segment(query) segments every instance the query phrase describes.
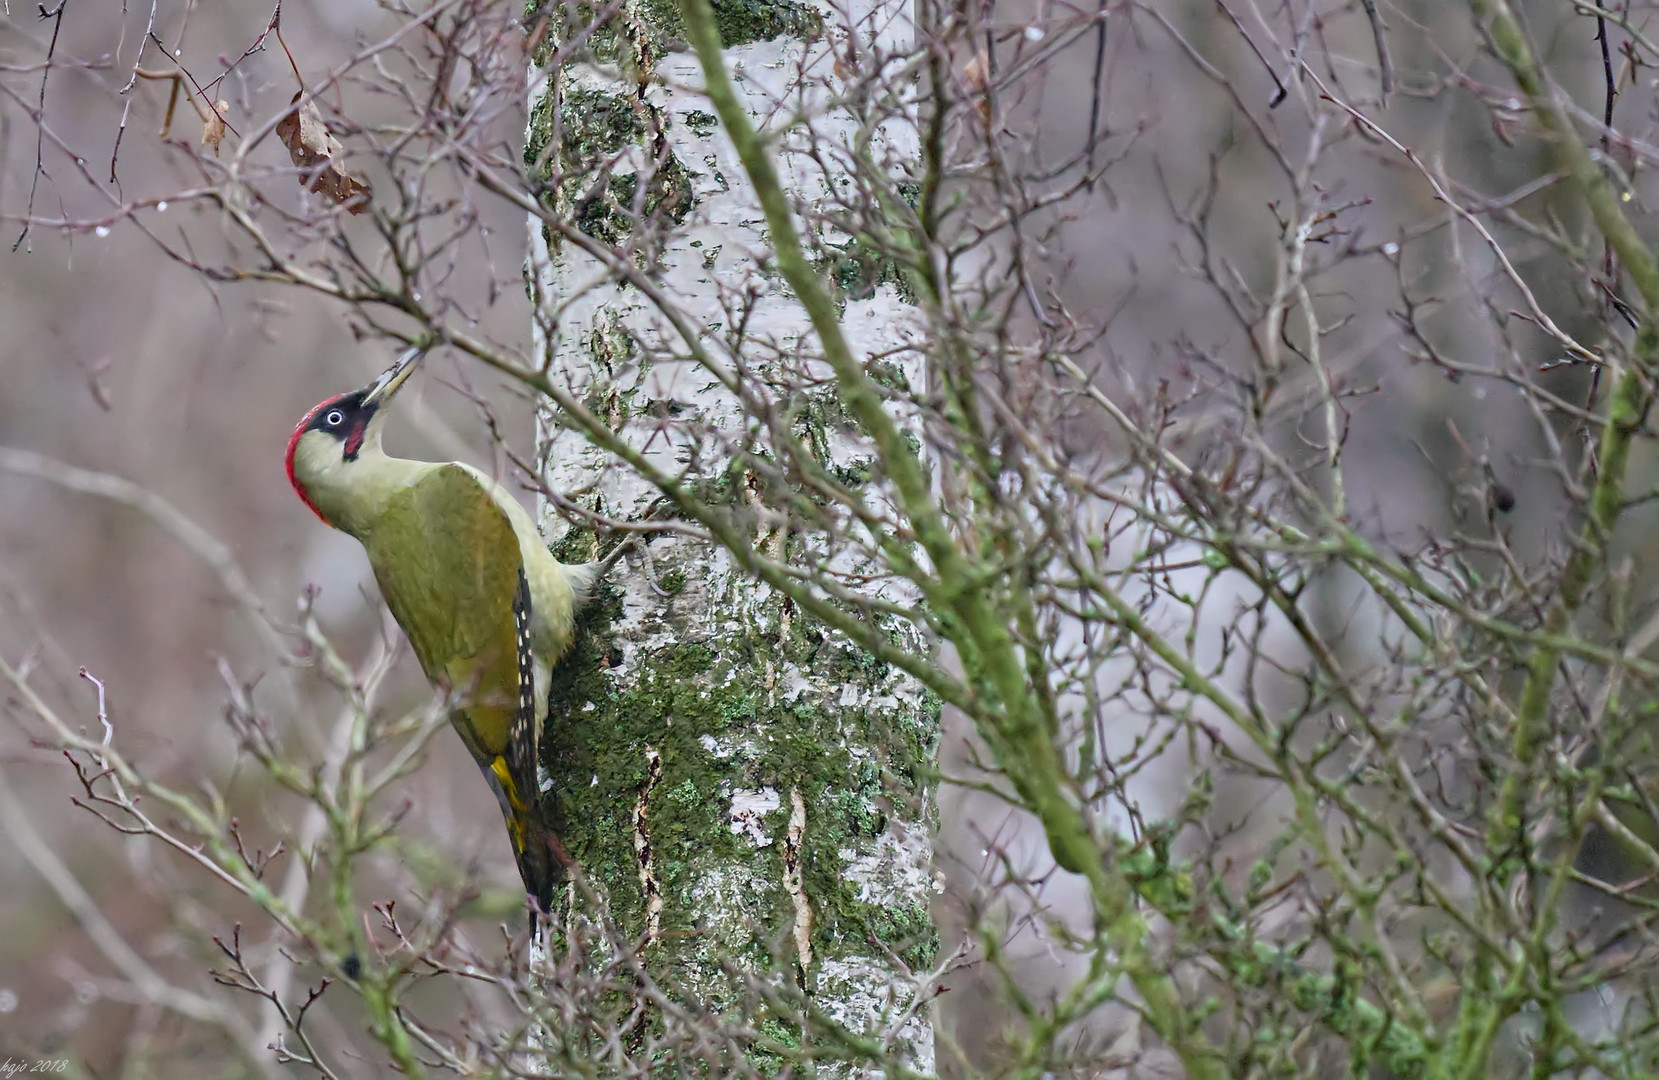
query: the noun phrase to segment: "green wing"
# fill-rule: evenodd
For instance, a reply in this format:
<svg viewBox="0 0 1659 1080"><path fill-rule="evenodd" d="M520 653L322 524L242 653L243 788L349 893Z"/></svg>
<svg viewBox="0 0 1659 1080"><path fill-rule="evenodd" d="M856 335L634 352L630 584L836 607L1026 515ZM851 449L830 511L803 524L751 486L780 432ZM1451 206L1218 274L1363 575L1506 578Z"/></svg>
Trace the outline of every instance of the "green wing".
<svg viewBox="0 0 1659 1080"><path fill-rule="evenodd" d="M550 837L538 815L536 771L539 731L531 629L534 612L518 540L509 518L474 475L454 465L443 465L394 497L364 543L383 595L431 682L455 692L460 701L450 720L499 795L525 885L546 911L558 876Z"/></svg>
<svg viewBox="0 0 1659 1080"><path fill-rule="evenodd" d="M510 751L521 695L518 603L523 559L509 519L482 485L464 469L442 465L394 497L364 543L382 593L431 682L455 691L463 702L456 724L481 766Z"/></svg>

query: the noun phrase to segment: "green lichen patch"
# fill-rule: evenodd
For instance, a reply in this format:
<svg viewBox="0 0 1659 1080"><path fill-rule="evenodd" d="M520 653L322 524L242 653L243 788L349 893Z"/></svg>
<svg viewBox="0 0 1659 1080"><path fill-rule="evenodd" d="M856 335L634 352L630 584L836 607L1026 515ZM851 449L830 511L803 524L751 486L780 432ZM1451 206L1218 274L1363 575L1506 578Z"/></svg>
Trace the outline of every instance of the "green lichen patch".
<svg viewBox="0 0 1659 1080"><path fill-rule="evenodd" d="M573 527L568 529L556 540L548 544L549 550L559 562L574 564L596 559L597 533L589 528ZM602 606L603 601L596 601L583 616L578 619L579 624L586 618L591 618L597 614L595 608Z"/></svg>
<svg viewBox="0 0 1659 1080"><path fill-rule="evenodd" d="M554 96L550 86L549 92L541 96L533 102L527 122L526 139L522 157L524 166L533 180L545 180L549 174L548 158L544 156L551 142L557 133L554 129Z"/></svg>
<svg viewBox="0 0 1659 1080"><path fill-rule="evenodd" d="M751 1054L752 1062L765 1075L780 1075L798 1061L802 1042L799 1032L775 1018L767 1016L758 1026L766 1049L759 1049Z"/></svg>
<svg viewBox="0 0 1659 1080"><path fill-rule="evenodd" d="M713 134L718 125L718 118L710 113L699 110L692 110L683 114L682 118L687 127L700 138L706 138Z"/></svg>
<svg viewBox="0 0 1659 1080"><path fill-rule="evenodd" d="M940 939L931 914L925 904L905 902L881 905L871 909L843 883L842 894L836 899L843 904L856 904L866 911L875 938L884 942L913 970L922 971L933 967L939 957Z"/></svg>
<svg viewBox="0 0 1659 1080"><path fill-rule="evenodd" d="M578 228L586 234L609 244L618 244L637 229L642 219L657 224L677 225L684 221L694 202L690 174L676 157L670 156L662 166L653 171L643 202L639 202L639 175L631 173L613 176L602 190L587 194L576 203L572 216Z"/></svg>
<svg viewBox="0 0 1659 1080"><path fill-rule="evenodd" d="M646 222L666 228L683 222L695 202L690 171L660 143L645 174L647 187L640 199L641 173L623 170L607 176L605 170L619 169L628 149L653 142L645 103L626 95L550 76L548 93L535 103L530 114L523 160L542 204L553 214L573 222L584 233L608 244L618 244ZM542 229L551 250L557 246L550 229Z"/></svg>
<svg viewBox="0 0 1659 1080"><path fill-rule="evenodd" d="M638 343L621 316L613 310L608 310L595 318L586 342L589 354L595 365L607 374L614 376L617 372L637 359L640 351Z"/></svg>
<svg viewBox="0 0 1659 1080"><path fill-rule="evenodd" d="M587 164L599 158L607 157L642 141L646 133L645 124L636 107L636 102L627 96L584 85L567 83L560 108L563 137L559 153L577 164Z"/></svg>
<svg viewBox="0 0 1659 1080"><path fill-rule="evenodd" d="M902 367L892 360L880 357L874 357L866 365L866 372L875 384L899 394L911 394L910 382Z"/></svg>
<svg viewBox="0 0 1659 1080"><path fill-rule="evenodd" d="M815 457L821 461L831 461L830 438L833 433L852 433L862 429L849 410L837 386L831 385L797 396L792 403L792 426L798 438L811 449Z"/></svg>
<svg viewBox="0 0 1659 1080"><path fill-rule="evenodd" d="M900 261L862 240L855 239L844 245L825 245L818 260L818 269L832 283L839 308L844 312L847 301L870 299L881 285L891 285L906 304L916 305L918 294L909 272Z"/></svg>
<svg viewBox="0 0 1659 1080"><path fill-rule="evenodd" d="M805 39L821 34L823 23L821 15L809 5L788 0L712 0L722 44L727 48L788 36ZM670 39L684 39L684 26L676 0L646 0L644 5L652 29Z"/></svg>
<svg viewBox="0 0 1659 1080"><path fill-rule="evenodd" d="M867 458L856 458L843 465L833 465L830 469L831 474L840 483L853 490L861 488L868 484L875 475L874 460Z"/></svg>
<svg viewBox="0 0 1659 1080"><path fill-rule="evenodd" d="M552 6L532 3L526 7L526 26L534 28L550 14L553 21L548 32L542 34L532 59L541 66L550 63L560 42L582 41L582 58L647 71L664 52L685 49L684 25L676 0L649 0L618 13L606 13L606 5L580 0L551 11ZM714 0L713 6L722 40L727 48L784 37L812 38L822 33L823 17L810 5L789 0ZM633 54L643 45L646 56L640 59Z"/></svg>
<svg viewBox="0 0 1659 1080"><path fill-rule="evenodd" d="M552 32L545 35L545 42L538 50L536 62L544 65L550 61L559 43L576 41L579 36L587 57L604 64L620 65L629 62L630 55L622 28L622 20L606 5L579 0L574 3L561 3L557 5L556 23Z"/></svg>

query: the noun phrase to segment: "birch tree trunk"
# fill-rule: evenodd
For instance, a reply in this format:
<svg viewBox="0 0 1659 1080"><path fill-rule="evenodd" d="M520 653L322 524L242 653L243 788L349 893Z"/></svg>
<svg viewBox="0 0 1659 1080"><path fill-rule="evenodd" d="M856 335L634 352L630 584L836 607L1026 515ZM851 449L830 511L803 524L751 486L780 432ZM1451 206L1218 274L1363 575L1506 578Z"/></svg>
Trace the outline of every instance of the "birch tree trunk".
<svg viewBox="0 0 1659 1080"><path fill-rule="evenodd" d="M795 987L810 1010L879 1047L844 1075L895 1063L930 1071L934 1042L925 980L939 945L930 911L938 700L743 572L725 549L670 532L616 570L556 682L544 746L544 798L564 845L648 967L718 1016L744 1007L735 970ZM548 181L543 198L571 228L563 233L534 221L530 277L549 374L649 459L706 501L727 506L758 552L791 565L857 563L832 534L801 529L777 508L774 485L754 470L770 430L803 440L832 473L868 471L872 456L828 382L812 378L810 322L773 268L761 213L731 144L716 123L672 5L629 2L597 30L556 17L539 58L526 160ZM900 152L904 138L877 132L841 106L843 59L912 38L907 2L837 11L781 2L721 14L728 69L757 125L782 135L774 146L813 251L833 271L851 240L823 229L814 202L844 190L835 164ZM547 414L538 441L548 491L592 512L626 520L644 516L659 490ZM921 386L920 354L898 351L913 313L893 283L844 297L844 324L866 357L885 355L899 377ZM784 1010L744 1018L776 1047L823 1046L826 1037ZM594 558L599 530L573 528L554 547L564 559ZM892 634L913 648L919 642L895 621ZM549 535L564 528L548 506Z"/></svg>

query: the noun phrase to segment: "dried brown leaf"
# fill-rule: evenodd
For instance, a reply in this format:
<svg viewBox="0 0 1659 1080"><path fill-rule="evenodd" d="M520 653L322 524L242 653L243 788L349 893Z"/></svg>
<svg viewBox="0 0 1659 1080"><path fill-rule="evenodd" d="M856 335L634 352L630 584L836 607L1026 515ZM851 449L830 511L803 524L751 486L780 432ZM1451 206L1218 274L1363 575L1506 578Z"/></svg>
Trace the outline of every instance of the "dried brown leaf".
<svg viewBox="0 0 1659 1080"><path fill-rule="evenodd" d="M202 146L211 148L215 156L219 156L221 144L226 134L226 125L225 118L229 108L229 103L223 99L215 102L213 115L204 118L201 142Z"/></svg>
<svg viewBox="0 0 1659 1080"><path fill-rule="evenodd" d="M344 148L330 133L314 103L307 99L283 117L276 127L276 134L287 148L292 161L301 171L300 182L337 204L344 204L351 213L360 214L367 210L372 193L369 182L350 173L343 165ZM302 92L295 94L291 102L298 103Z"/></svg>

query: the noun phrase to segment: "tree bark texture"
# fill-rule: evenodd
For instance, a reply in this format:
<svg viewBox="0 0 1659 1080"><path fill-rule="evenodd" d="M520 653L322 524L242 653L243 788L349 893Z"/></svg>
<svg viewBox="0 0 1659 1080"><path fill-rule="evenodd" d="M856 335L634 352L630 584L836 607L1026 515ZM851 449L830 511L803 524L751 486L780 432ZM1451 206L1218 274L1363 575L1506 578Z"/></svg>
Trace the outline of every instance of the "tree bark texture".
<svg viewBox="0 0 1659 1080"><path fill-rule="evenodd" d="M935 962L939 941L930 912L938 700L742 571L724 549L666 534L622 565L585 616L575 652L556 675L543 751L545 803L565 846L652 968L717 1012L739 1000L725 963L752 974L792 980L820 1013L856 1032L889 1040L900 1061L932 1069L932 1019L906 969L922 976ZM703 74L679 37L673 6L629 2L599 31L556 21L539 58L526 160L550 179L545 201L591 245L534 221L529 276L549 373L661 468L742 523L756 550L783 562L857 568L862 556L827 529L801 529L769 506L769 493L735 450L761 451L769 424L785 424L836 475L870 472L871 451L818 369L809 322L774 268L754 192L702 94ZM834 163L855 158L861 121L836 102L836 51L911 36L907 4L837 11L786 3L754 5L721 17L729 71L758 125L773 130L791 122L773 148L814 250L831 279L853 242L819 226L812 205L841 189ZM547 488L590 510L622 519L641 517L658 492L546 413L538 445ZM919 351L903 347L916 318L899 283L845 294L843 325L866 357L879 357L913 387L923 378ZM698 362L641 283L624 281L596 244L613 250L693 322L728 381ZM554 544L562 559L594 558L595 532L576 527ZM920 648L911 628L893 619L890 634ZM591 34L569 61L557 51L582 32ZM794 1046L803 1034L777 1025L773 1039ZM881 153L898 154L904 138L884 134ZM549 507L550 536L564 528Z"/></svg>

